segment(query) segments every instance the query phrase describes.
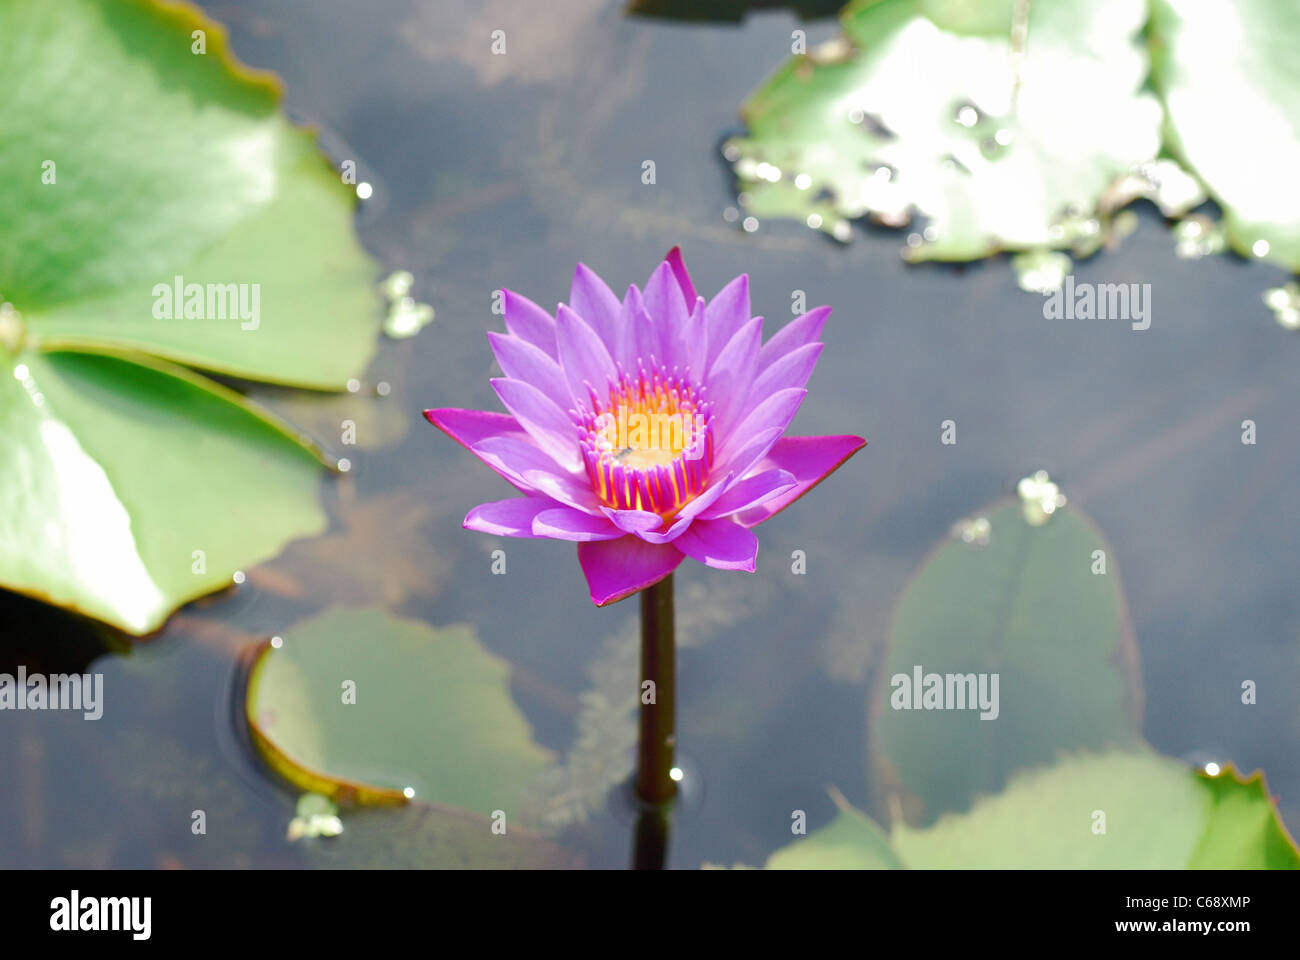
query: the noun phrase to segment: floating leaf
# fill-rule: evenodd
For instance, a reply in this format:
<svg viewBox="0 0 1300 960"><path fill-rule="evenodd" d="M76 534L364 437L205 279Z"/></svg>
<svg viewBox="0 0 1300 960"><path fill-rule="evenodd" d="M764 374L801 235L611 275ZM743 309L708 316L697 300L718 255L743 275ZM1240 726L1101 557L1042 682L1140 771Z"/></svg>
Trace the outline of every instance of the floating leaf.
<svg viewBox="0 0 1300 960"><path fill-rule="evenodd" d="M887 840L881 828L859 811L844 809L833 822L771 855L768 868L884 868L900 865L921 869L1060 869L1300 868L1300 852L1283 828L1259 773L1244 781L1230 768L1216 777L1206 776L1179 762L1144 751L1072 756L1052 766L1019 774L1001 795L982 799L967 814L949 814L927 829L915 830L899 823Z"/></svg>
<svg viewBox="0 0 1300 960"><path fill-rule="evenodd" d="M402 804L410 797L487 816L502 809L511 822L521 793L549 764L550 754L533 742L528 724L509 696L509 665L483 648L469 627L457 626L434 630L421 623L373 611L339 609L303 623L261 649L249 674L245 706L253 739L270 766L301 789L320 793L341 804Z"/></svg>
<svg viewBox="0 0 1300 960"><path fill-rule="evenodd" d="M187 601L230 585L232 571L275 555L291 538L323 532L327 521L314 495L321 463L235 393L164 362L80 353L31 353L18 363L0 353L0 584L142 634L158 628L173 609Z"/></svg>
<svg viewBox="0 0 1300 960"><path fill-rule="evenodd" d="M1054 247L1089 253L1102 239L1101 204L1110 186L1157 155L1161 114L1158 103L1142 90L1148 62L1136 39L1147 17L1144 0L1042 0L1029 6L1027 44L1013 24L1013 3L960 0L854 0L841 14L844 37L789 61L741 108L749 135L729 141L724 150L740 178L744 211L755 217L796 217L845 241L851 236L847 220L870 214L883 225L904 226L919 212L929 224L908 237L908 259L969 260L1002 251Z"/></svg>
<svg viewBox="0 0 1300 960"><path fill-rule="evenodd" d="M6 132L0 147L0 217L8 240L0 250L0 293L20 314L28 350L113 345L244 378L337 390L366 367L377 332L372 263L351 231L355 197L319 151L310 132L290 125L278 110L278 87L271 77L240 68L230 58L223 29L190 8L131 0L11 0L0 7L0 128ZM235 315L226 285L240 285L250 308L256 284L258 317ZM186 319L187 285L201 284L203 311L220 315ZM182 303L164 303L174 295L177 276L182 278ZM206 52L195 52L198 31Z"/></svg>
<svg viewBox="0 0 1300 960"><path fill-rule="evenodd" d="M42 597L136 633L149 632L182 603L231 583L234 572L273 556L287 541L321 531L325 519L314 501L319 478L318 454L248 401L176 364L287 385L340 389L366 366L377 330L372 264L351 232L355 198L325 161L308 131L293 127L280 115L276 83L233 64L223 30L190 7L137 0L11 0L0 5L0 183L0 220L6 235L0 250L0 520L0 586Z"/></svg>
<svg viewBox="0 0 1300 960"><path fill-rule="evenodd" d="M1300 271L1300 197L1293 184L1300 161L1300 66L1292 39L1297 10L1293 0L1151 0L1151 39L1152 81L1165 103L1167 146L1202 179L1223 210L1227 242L1240 254L1269 260L1293 271Z"/></svg>
<svg viewBox="0 0 1300 960"><path fill-rule="evenodd" d="M965 809L977 795L998 791L1016 769L1050 762L1061 749L1095 748L1138 741L1141 692L1136 654L1113 554L1101 534L1074 506L1056 510L1040 525L1030 525L1017 502L980 512L982 538L949 537L930 556L900 598L892 620L889 646L874 695L869 730L873 767L884 791L901 801L909 821L929 821L943 811ZM947 694L949 676L976 679L981 675L997 680L996 716L968 702L965 709L894 708L894 700L914 693L916 676L938 675ZM953 682L953 693L966 694L966 685Z"/></svg>

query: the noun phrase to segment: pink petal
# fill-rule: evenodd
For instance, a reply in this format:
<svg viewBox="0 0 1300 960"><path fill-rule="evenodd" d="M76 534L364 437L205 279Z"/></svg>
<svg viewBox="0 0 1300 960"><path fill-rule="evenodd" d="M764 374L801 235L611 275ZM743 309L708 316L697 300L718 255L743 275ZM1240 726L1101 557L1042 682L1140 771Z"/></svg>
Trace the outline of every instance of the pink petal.
<svg viewBox="0 0 1300 960"><path fill-rule="evenodd" d="M796 486L759 506L738 515L737 520L747 527L752 527L768 519L796 500L836 469L867 443L863 438L850 435L831 435L804 437L784 437L775 444L761 462L756 465L757 469L780 469L790 472L796 479Z"/></svg>
<svg viewBox="0 0 1300 960"><path fill-rule="evenodd" d="M573 419L536 387L523 381L495 377L490 382L502 401L518 422L539 447L566 471L575 472L581 465L576 425Z"/></svg>
<svg viewBox="0 0 1300 960"><path fill-rule="evenodd" d="M507 436L523 439L527 434L514 417L505 413L454 408L427 409L423 412L427 420L467 449L490 437Z"/></svg>
<svg viewBox="0 0 1300 960"><path fill-rule="evenodd" d="M652 545L632 536L625 536L615 540L586 542L578 544L578 559L589 584L591 599L599 607L617 601L658 582L672 572L683 561L683 554L672 545Z"/></svg>
<svg viewBox="0 0 1300 960"><path fill-rule="evenodd" d="M694 304L697 298L697 293L686 266L679 246L674 246L665 257L682 292L685 304L689 307Z"/></svg>
<svg viewBox="0 0 1300 960"><path fill-rule="evenodd" d="M663 352L657 327L647 308L640 290L634 285L630 285L623 302L620 322L623 328L623 354L620 360L625 373L636 375L638 361L644 360L648 364L651 356L661 356Z"/></svg>
<svg viewBox="0 0 1300 960"><path fill-rule="evenodd" d="M747 474L749 465L737 461L734 456L746 441L771 429L776 429L783 433L795 415L807 391L799 388L790 388L773 394L758 404L729 434L723 433L721 449L717 455L717 462L743 476Z"/></svg>
<svg viewBox="0 0 1300 960"><path fill-rule="evenodd" d="M540 492L568 506L593 514L599 514L599 505L585 475L562 473L552 458L537 447L529 437L495 437L484 440L470 448L473 453L510 482L527 493Z"/></svg>
<svg viewBox="0 0 1300 960"><path fill-rule="evenodd" d="M709 346L706 361L711 365L713 361L740 328L751 319L748 277L742 274L727 284L707 305L705 315Z"/></svg>
<svg viewBox="0 0 1300 960"><path fill-rule="evenodd" d="M609 520L623 532L638 535L645 532L657 530L663 525L663 518L654 512L632 509L616 510L605 506L602 511Z"/></svg>
<svg viewBox="0 0 1300 960"><path fill-rule="evenodd" d="M678 353L673 348L685 327L688 316L688 306L681 293L681 289L669 263L663 261L650 277L643 291L643 297L647 311L652 319L657 333L657 344L654 354L659 361L669 367L681 361L675 356L668 355Z"/></svg>
<svg viewBox="0 0 1300 960"><path fill-rule="evenodd" d="M561 367L552 357L539 347L521 338L489 332L488 337L493 352L503 373L508 378L533 384L563 409L568 409L573 401Z"/></svg>
<svg viewBox="0 0 1300 960"><path fill-rule="evenodd" d="M745 417L765 398L784 389L805 387L825 345L819 342L805 345L794 350L782 357L762 371L753 382L752 389L740 415Z"/></svg>
<svg viewBox="0 0 1300 960"><path fill-rule="evenodd" d="M619 350L619 327L620 305L618 299L600 277L580 262L576 267L571 287L569 305L601 338L611 355L617 357Z"/></svg>
<svg viewBox="0 0 1300 960"><path fill-rule="evenodd" d="M530 343L542 350L553 359L557 358L555 331L555 320L548 312L529 299L512 291L503 289L503 303L506 327L510 334Z"/></svg>
<svg viewBox="0 0 1300 960"><path fill-rule="evenodd" d="M543 510L536 515L532 523L532 531L537 536L580 542L615 539L625 534L603 517L598 517L579 511L564 507L553 509Z"/></svg>
<svg viewBox="0 0 1300 960"><path fill-rule="evenodd" d="M484 503L472 509L462 524L467 529L502 536L525 538L536 538L540 535L533 533L533 521L539 513L558 507L554 501L544 497L522 497Z"/></svg>
<svg viewBox="0 0 1300 960"><path fill-rule="evenodd" d="M759 360L759 371L764 370L789 353L808 344L820 340L821 334L832 309L828 306L820 306L793 320L780 330L763 346Z"/></svg>
<svg viewBox="0 0 1300 960"><path fill-rule="evenodd" d="M761 344L762 318L755 317L748 321L731 339L713 361L708 378L709 394L713 404L717 430L724 439L734 424L736 415L744 408L755 384L756 365Z"/></svg>
<svg viewBox="0 0 1300 960"><path fill-rule="evenodd" d="M590 408L591 402L587 383L602 401L607 397L610 385L616 380L617 372L612 358L605 344L592 327L580 315L561 304L557 312L557 336L561 366L575 405Z"/></svg>
<svg viewBox="0 0 1300 960"><path fill-rule="evenodd" d="M789 471L773 468L756 473L730 486L714 504L699 514L702 519L710 519L742 512L757 506L792 488L798 481Z"/></svg>
<svg viewBox="0 0 1300 960"><path fill-rule="evenodd" d="M674 542L674 546L687 555L709 566L720 569L754 572L758 545L757 537L748 529L729 519L697 520Z"/></svg>

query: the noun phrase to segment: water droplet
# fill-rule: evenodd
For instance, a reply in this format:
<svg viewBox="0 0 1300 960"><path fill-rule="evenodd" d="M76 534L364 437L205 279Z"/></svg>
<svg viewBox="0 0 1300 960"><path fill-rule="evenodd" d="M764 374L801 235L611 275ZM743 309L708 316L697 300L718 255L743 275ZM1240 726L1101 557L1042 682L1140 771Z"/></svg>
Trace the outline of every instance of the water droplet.
<svg viewBox="0 0 1300 960"><path fill-rule="evenodd" d="M1270 250L1270 245L1267 240L1261 239L1254 242L1252 246L1252 252L1256 257L1261 258L1267 256Z"/></svg>
<svg viewBox="0 0 1300 960"><path fill-rule="evenodd" d="M361 386L360 381L354 378L350 378L345 385L348 392L353 393L359 392Z"/></svg>
<svg viewBox="0 0 1300 960"><path fill-rule="evenodd" d="M951 530L952 535L963 542L977 548L983 548L989 544L991 537L991 525L987 517L965 518L954 525Z"/></svg>
<svg viewBox="0 0 1300 960"><path fill-rule="evenodd" d="M232 580L234 584L241 585L246 581L246 577L243 571L235 571L232 576Z"/></svg>
<svg viewBox="0 0 1300 960"><path fill-rule="evenodd" d="M373 187L367 182L362 182L356 185L356 193L359 199L364 200L369 199L373 193Z"/></svg>
<svg viewBox="0 0 1300 960"><path fill-rule="evenodd" d="M848 242L852 236L852 231L851 224L846 220L841 219L837 221L832 229L832 235L841 242Z"/></svg>
<svg viewBox="0 0 1300 960"><path fill-rule="evenodd" d="M380 381L376 386L376 394L381 397L385 397L389 395L391 391L391 387L390 384L384 381Z"/></svg>
<svg viewBox="0 0 1300 960"><path fill-rule="evenodd" d="M1017 276L1018 285L1022 290L1046 295L1061 288L1065 277L1072 270L1073 262L1069 256L1059 251L1044 249L1036 249L1017 254L1011 258L1011 265Z"/></svg>
<svg viewBox="0 0 1300 960"><path fill-rule="evenodd" d="M1033 526L1043 526L1056 511L1067 504L1067 500L1045 470L1039 470L1030 476L1021 479L1017 486L1017 492L1022 504L1022 511L1026 522Z"/></svg>
<svg viewBox="0 0 1300 960"><path fill-rule="evenodd" d="M742 226L745 231L751 233L757 231L759 227L759 222L757 218L752 216L749 216L743 221Z"/></svg>
<svg viewBox="0 0 1300 960"><path fill-rule="evenodd" d="M27 380L29 376L29 368L24 364L19 364L13 369L13 374L16 379L21 382Z"/></svg>
<svg viewBox="0 0 1300 960"><path fill-rule="evenodd" d="M808 215L806 222L809 227L814 229L818 229L822 226L823 220L822 216L816 212Z"/></svg>
<svg viewBox="0 0 1300 960"><path fill-rule="evenodd" d="M1265 303L1274 313L1278 323L1286 329L1295 330L1300 329L1300 283L1292 282L1282 287L1270 289L1264 293L1263 298Z"/></svg>
<svg viewBox="0 0 1300 960"><path fill-rule="evenodd" d="M799 173L795 178L794 182L797 189L804 190L809 189L812 183L812 179L810 175L806 173Z"/></svg>
<svg viewBox="0 0 1300 960"><path fill-rule="evenodd" d="M957 109L954 118L955 122L964 127L969 128L976 126L980 119L980 113L972 104L964 104Z"/></svg>
<svg viewBox="0 0 1300 960"><path fill-rule="evenodd" d="M352 466L351 461L347 458L340 458L337 462L337 468L339 472L344 473L350 472Z"/></svg>
<svg viewBox="0 0 1300 960"><path fill-rule="evenodd" d="M283 639L279 636L272 636L270 640L270 644L273 649L280 649L283 645Z"/></svg>
<svg viewBox="0 0 1300 960"><path fill-rule="evenodd" d="M734 144L729 142L723 148L722 152L725 159L733 163L740 158L741 154L739 147Z"/></svg>
<svg viewBox="0 0 1300 960"><path fill-rule="evenodd" d="M739 210L735 207L726 207L723 212L723 218L726 222L733 223L739 219Z"/></svg>

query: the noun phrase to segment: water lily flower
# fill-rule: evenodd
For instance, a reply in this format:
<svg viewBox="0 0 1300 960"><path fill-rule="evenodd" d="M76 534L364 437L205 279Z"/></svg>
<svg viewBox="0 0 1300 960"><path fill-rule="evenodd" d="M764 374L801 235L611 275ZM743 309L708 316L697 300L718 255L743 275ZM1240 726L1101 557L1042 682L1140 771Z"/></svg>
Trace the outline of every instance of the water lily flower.
<svg viewBox="0 0 1300 960"><path fill-rule="evenodd" d="M751 317L747 275L738 276L709 301L698 295L678 249L674 247L641 289L632 284L621 301L591 269L577 265L568 304L560 304L554 316L518 293L503 291L506 332L487 334L504 376L490 381L508 413L445 408L424 411L428 420L468 449L525 495L477 505L464 520L465 528L497 535L574 541L594 604L605 605L660 582L688 557L715 568L754 572L759 540L751 530L806 493L866 443L853 435L785 437L823 345L819 339L831 308L822 306L797 317L763 344L761 317Z"/></svg>

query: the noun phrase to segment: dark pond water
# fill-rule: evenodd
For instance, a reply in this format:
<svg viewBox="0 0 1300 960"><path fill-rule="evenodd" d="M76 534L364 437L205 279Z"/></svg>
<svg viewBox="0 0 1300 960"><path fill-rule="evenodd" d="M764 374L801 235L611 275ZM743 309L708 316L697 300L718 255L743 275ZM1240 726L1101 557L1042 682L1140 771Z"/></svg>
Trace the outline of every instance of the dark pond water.
<svg viewBox="0 0 1300 960"><path fill-rule="evenodd" d="M833 815L827 783L866 806L872 793L866 754L867 676L906 578L955 521L1012 492L1017 478L1044 467L1112 541L1142 659L1146 737L1160 752L1264 768L1293 834L1300 826L1300 607L1296 558L1300 535L1300 340L1279 328L1258 298L1283 279L1275 269L1223 256L1184 262L1155 210L1140 207L1140 228L1118 248L1076 266L1078 280L1153 283L1153 327L1137 334L1123 321L1043 320L1041 297L1021 292L1004 259L961 269L904 265L895 232L861 232L843 247L795 223L764 223L751 235L722 218L736 198L717 147L737 126L737 106L786 54L797 19L784 11L753 15L737 26L629 19L612 3L276 1L203 3L229 30L240 58L283 75L292 112L321 126L331 153L356 160L376 191L359 216L362 239L387 269L408 268L438 317L416 340L385 344L369 380L394 384L386 403L407 421L400 443L355 455L356 470L325 486L337 537L250 576L245 588L185 610L158 637L125 652L106 652L103 632L23 600L2 599L4 664L53 671L93 662L115 704L97 724L72 715L7 715L0 745L0 863L22 866L284 866L304 863L303 846L283 839L294 796L262 769L237 732L238 652L336 600L384 606L433 624L466 622L514 668L512 690L542 743L564 757L577 738L588 674L635 625L635 607L592 608L570 545L495 540L460 529L465 511L510 489L417 416L424 406L496 407L486 329L501 329L491 292L505 285L548 305L567 298L572 265L582 259L618 289L643 281L668 248L681 243L697 283L709 294L741 271L751 275L755 310L778 324L789 318L792 290L835 307L824 353L792 433L861 433L871 444L812 496L762 527L759 572L746 576L685 564L677 576L683 629L678 720L686 768L698 785L672 838L671 864L758 862L789 839L790 810L805 809L813 826ZM621 812L598 809L564 837L591 866L625 865L630 826ZM191 843L190 810L209 810L207 843ZM507 548L509 575L492 576L488 554ZM489 35L507 29L508 56L490 56ZM1240 706L1243 679L1259 683L1258 705ZM939 444L944 419L960 424L957 446ZM1240 421L1257 421L1258 444L1240 444ZM788 557L805 549L809 574L791 576ZM645 159L656 161L657 184L640 182ZM823 20L806 26L813 40L835 33Z"/></svg>

